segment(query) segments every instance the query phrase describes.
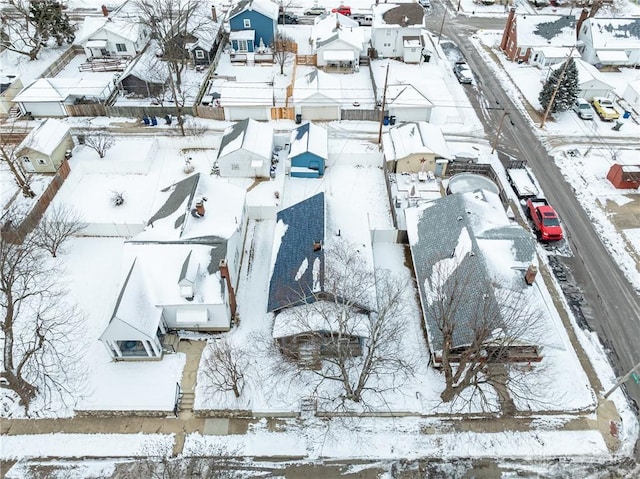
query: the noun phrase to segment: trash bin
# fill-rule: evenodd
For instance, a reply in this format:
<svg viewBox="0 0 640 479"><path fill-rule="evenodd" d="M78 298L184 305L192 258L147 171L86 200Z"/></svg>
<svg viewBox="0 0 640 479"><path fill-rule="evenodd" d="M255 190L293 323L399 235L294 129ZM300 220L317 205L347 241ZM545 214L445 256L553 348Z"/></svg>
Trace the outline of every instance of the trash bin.
<svg viewBox="0 0 640 479"><path fill-rule="evenodd" d="M388 126L390 121L389 116L384 116L383 119L383 125L387 126L387 124Z"/></svg>
<svg viewBox="0 0 640 479"><path fill-rule="evenodd" d="M301 124L302 119L302 115L300 114L296 114L295 119L295 123L297 124Z"/></svg>
<svg viewBox="0 0 640 479"><path fill-rule="evenodd" d="M171 125L172 121L172 119L170 115L166 115L164 118L167 125Z"/></svg>
<svg viewBox="0 0 640 479"><path fill-rule="evenodd" d="M157 126L158 122L157 124L157 118L154 116L152 116L151 119L151 126Z"/></svg>
<svg viewBox="0 0 640 479"><path fill-rule="evenodd" d="M144 118L143 116L143 121L146 126L150 125L150 118L146 116Z"/></svg>
<svg viewBox="0 0 640 479"><path fill-rule="evenodd" d="M396 121L396 116L390 116L389 119L389 124L391 125L395 125Z"/></svg>
<svg viewBox="0 0 640 479"><path fill-rule="evenodd" d="M630 117L631 113L630 111L625 111L623 115L624 120L625 119L628 119Z"/></svg>

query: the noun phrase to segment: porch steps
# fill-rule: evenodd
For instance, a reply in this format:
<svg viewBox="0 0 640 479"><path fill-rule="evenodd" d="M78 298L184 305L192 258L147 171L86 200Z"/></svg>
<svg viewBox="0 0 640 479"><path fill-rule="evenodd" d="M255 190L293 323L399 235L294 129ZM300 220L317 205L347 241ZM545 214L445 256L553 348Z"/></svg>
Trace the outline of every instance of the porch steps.
<svg viewBox="0 0 640 479"><path fill-rule="evenodd" d="M194 403L195 399L195 393L186 391L180 394L179 403L179 411L188 410L193 410Z"/></svg>
<svg viewBox="0 0 640 479"><path fill-rule="evenodd" d="M19 118L22 114L21 109L16 105L15 105L9 109L8 115L9 119L14 119Z"/></svg>

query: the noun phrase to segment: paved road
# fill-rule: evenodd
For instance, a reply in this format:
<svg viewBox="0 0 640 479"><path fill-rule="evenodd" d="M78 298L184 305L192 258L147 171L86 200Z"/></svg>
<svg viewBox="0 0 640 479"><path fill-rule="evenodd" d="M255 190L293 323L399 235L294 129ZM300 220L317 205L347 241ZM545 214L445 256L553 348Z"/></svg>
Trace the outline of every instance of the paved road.
<svg viewBox="0 0 640 479"><path fill-rule="evenodd" d="M566 260L583 292L589 308L588 323L612 350L611 359L619 376L631 369L640 359L640 296L629 283L600 240L589 218L575 197L570 186L565 182L561 173L511 99L501 86L492 70L483 62L468 39L479 27L499 29L504 25L504 19L484 19L480 21L463 17L454 18L449 11L442 33L458 45L478 80L477 89L469 87L468 92L477 113L485 126L488 138L493 139L504 110L511 112L503 124L499 148L519 158L526 158L551 203L557 208L566 228L568 240L575 256ZM443 9L441 4L436 4L432 15L428 19L428 28L438 33L442 21ZM640 405L640 386L629 380L626 385L630 396ZM553 143L558 144L561 140L554 136Z"/></svg>

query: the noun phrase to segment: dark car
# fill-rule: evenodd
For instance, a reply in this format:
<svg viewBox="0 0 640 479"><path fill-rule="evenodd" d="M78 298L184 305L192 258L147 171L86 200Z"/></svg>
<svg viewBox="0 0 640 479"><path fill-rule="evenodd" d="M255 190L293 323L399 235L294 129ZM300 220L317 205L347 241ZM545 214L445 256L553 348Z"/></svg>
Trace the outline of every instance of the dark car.
<svg viewBox="0 0 640 479"><path fill-rule="evenodd" d="M465 62L456 62L455 67L454 65L453 71L458 80L462 84L472 84L473 76L469 67Z"/></svg>
<svg viewBox="0 0 640 479"><path fill-rule="evenodd" d="M281 24L297 24L298 20L296 16L289 14L284 13L286 14L280 14L278 17L278 23Z"/></svg>

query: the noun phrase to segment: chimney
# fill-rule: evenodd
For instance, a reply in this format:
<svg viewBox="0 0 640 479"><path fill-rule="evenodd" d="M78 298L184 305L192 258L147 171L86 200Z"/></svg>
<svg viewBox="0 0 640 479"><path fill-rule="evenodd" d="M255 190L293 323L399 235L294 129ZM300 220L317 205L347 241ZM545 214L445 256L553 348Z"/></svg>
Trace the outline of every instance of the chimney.
<svg viewBox="0 0 640 479"><path fill-rule="evenodd" d="M509 41L510 35L512 31L515 20L515 15L516 11L515 8L510 8L508 16L505 25L500 45L501 50L503 50L506 54Z"/></svg>
<svg viewBox="0 0 640 479"><path fill-rule="evenodd" d="M322 245L320 241L314 241L313 246L313 251L316 252L320 251L322 249Z"/></svg>
<svg viewBox="0 0 640 479"><path fill-rule="evenodd" d="M103 4L101 7L102 12L103 16L107 17L109 16L109 12L107 6Z"/></svg>
<svg viewBox="0 0 640 479"><path fill-rule="evenodd" d="M581 27L584 22L589 16L589 10L585 8L583 8L577 21L576 26L576 39L578 38Z"/></svg>
<svg viewBox="0 0 640 479"><path fill-rule="evenodd" d="M229 295L229 305L232 318L236 313L236 308L237 306L235 292L232 285L227 262L225 258L219 261L219 269L221 277L225 279L225 280Z"/></svg>
<svg viewBox="0 0 640 479"><path fill-rule="evenodd" d="M215 22L217 22L217 14L215 5L212 5L211 8L211 12L212 20Z"/></svg>
<svg viewBox="0 0 640 479"><path fill-rule="evenodd" d="M202 200L198 200L200 201L197 201L195 206L196 210L196 213L200 216L204 216L205 213L204 204Z"/></svg>
<svg viewBox="0 0 640 479"><path fill-rule="evenodd" d="M530 286L534 283L537 273L537 267L533 264L528 267L528 268L525 274L525 282Z"/></svg>

